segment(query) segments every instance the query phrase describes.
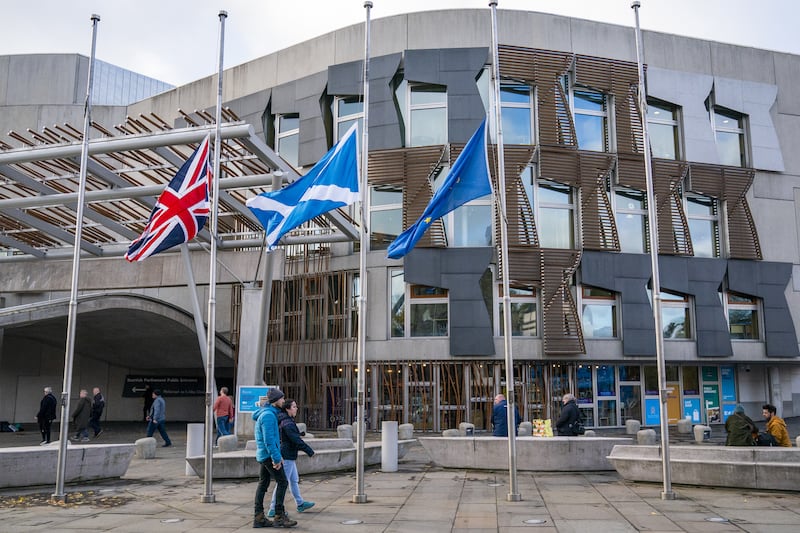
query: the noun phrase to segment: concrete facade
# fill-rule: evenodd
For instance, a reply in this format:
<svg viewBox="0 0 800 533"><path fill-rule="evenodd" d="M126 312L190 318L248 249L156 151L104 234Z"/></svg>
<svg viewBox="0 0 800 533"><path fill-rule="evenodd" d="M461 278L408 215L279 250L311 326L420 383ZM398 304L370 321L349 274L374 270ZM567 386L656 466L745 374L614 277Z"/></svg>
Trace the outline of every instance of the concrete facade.
<svg viewBox="0 0 800 533"><path fill-rule="evenodd" d="M799 415L800 371L796 365L800 327L800 157L794 147L800 134L800 56L643 31L649 96L676 106L682 159L692 165L722 166L706 101L744 116L747 166L755 176L745 193L762 258L740 259L728 257L726 205L720 205L721 253L711 258L661 254L663 287L689 296L692 326L690 338L666 341L665 353L681 387L679 400L706 401L716 385L717 404L743 403L755 418L763 402L775 403L784 416ZM420 249L400 261L387 260L383 249L368 253L367 350L370 424L375 429L385 417L415 424L418 429L443 430L465 419L486 430L494 394L504 391L504 346L496 310L501 302L497 260L491 249L463 260L464 249ZM576 250L582 253L571 292L579 307L582 283L617 293L618 334L608 339L586 338L583 352L557 353L548 350L546 309L552 306L536 284L536 335L515 336L511 344L518 367L519 401L525 419L556 417L561 406L552 398L580 386L579 368L590 367L590 401L583 404L595 425L624 426L625 387L638 383L638 416L648 399L647 368L654 366L654 326L646 286L649 275L648 255L580 249L580 221L576 220ZM488 10L450 10L401 15L373 21L370 133L370 150L405 150L408 117L399 110L397 87L401 81L446 87L447 135L449 143L465 143L487 111L478 80L489 59L490 25ZM300 164L308 168L333 144L332 98L359 95L364 25L353 25L224 71L224 102L273 146L275 115L298 114ZM309 330L301 317L318 301L304 293L297 309L274 307L270 319L275 342L269 344L264 365L269 379L300 399L309 428L332 427L354 418L355 336L305 338ZM500 45L589 56L602 62L636 62L632 28L537 13L500 11L498 23ZM0 89L0 122L11 129L40 128L56 120L80 121L74 92L37 93L34 101L22 96L34 70L28 57L0 57L0 68L15 74ZM133 271L105 259L86 260L92 289L129 291L154 297L186 311L188 304L177 258L169 256ZM28 350L9 327L2 337L0 395L29 398L23 408L0 407L0 418L29 416L44 380L57 388L60 367L57 347L36 363L19 364L15 354ZM392 284L397 271L404 271L405 315L412 315L411 284L448 289L446 336L395 335ZM68 279L52 262L25 262L0 268L0 295L8 307L64 296ZM125 116L152 112L181 125L176 109L209 109L215 104L215 75L128 105L98 110L97 121L111 124ZM757 298L760 337L750 340L731 340L719 286ZM310 274L354 276L359 259L350 243L331 244L326 262L302 274L287 268L275 277L298 283ZM239 299L233 297L237 281L229 277L222 282L217 330L225 338L242 324L225 323ZM137 370L163 372L162 362L154 361L150 367L110 364L101 374L118 376L113 380L88 373L79 378L118 387L120 376ZM254 280L256 252L243 259L233 253L225 259L241 267L239 279ZM201 419L195 400L174 399L171 403L188 402L174 417ZM613 390L601 391L600 365L612 367ZM701 375L697 388L687 392L686 367ZM464 279L478 278L489 263L492 277L485 286ZM125 399L123 409L112 416L132 416L136 399ZM635 380L623 380L622 368L635 367L643 374ZM60 65L68 79L79 79L80 67ZM719 376L731 370L734 396ZM326 318L327 328L349 313L349 309ZM694 177L689 175L681 190L690 192ZM203 279L202 260L198 260L197 279ZM254 331L253 316L248 315L247 330ZM183 366L184 371L203 372L200 367ZM613 421L602 414L613 408ZM448 387L458 393L438 394ZM532 206L538 224L542 215Z"/></svg>

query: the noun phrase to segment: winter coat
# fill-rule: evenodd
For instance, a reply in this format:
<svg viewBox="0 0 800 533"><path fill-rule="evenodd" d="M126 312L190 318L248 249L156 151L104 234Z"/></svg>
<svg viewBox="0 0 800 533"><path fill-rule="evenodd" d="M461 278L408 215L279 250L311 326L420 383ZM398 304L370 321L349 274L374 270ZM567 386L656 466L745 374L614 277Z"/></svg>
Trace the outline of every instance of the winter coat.
<svg viewBox="0 0 800 533"><path fill-rule="evenodd" d="M767 423L766 426L766 431L772 435L776 440L779 446L788 447L792 446L786 425L784 420L774 415L773 415Z"/></svg>
<svg viewBox="0 0 800 533"><path fill-rule="evenodd" d="M726 446L750 446L755 445L754 435L758 432L754 422L746 415L742 413L732 413L725 422L725 428L727 432Z"/></svg>
<svg viewBox="0 0 800 533"><path fill-rule="evenodd" d="M98 419L101 417L105 406L105 400L101 393L99 393L94 396L92 405L91 414L93 418Z"/></svg>
<svg viewBox="0 0 800 533"><path fill-rule="evenodd" d="M494 405L492 414L493 436L508 437L507 407L508 408L507 400L502 400L502 401ZM515 405L515 435L517 434L519 425L521 422L521 417Z"/></svg>
<svg viewBox="0 0 800 533"><path fill-rule="evenodd" d="M48 422L54 420L56 417L57 400L52 393L47 393L42 399L40 403L40 409L36 416L39 420Z"/></svg>
<svg viewBox="0 0 800 533"><path fill-rule="evenodd" d="M284 410L278 416L278 423L280 432L281 450L281 455L288 460L296 460L298 456L298 452L302 450L310 457L314 455L314 451L301 437L300 432L293 418Z"/></svg>
<svg viewBox="0 0 800 533"><path fill-rule="evenodd" d="M87 397L84 397L79 399L77 404L71 416L79 429L87 427L90 419L92 408L91 400Z"/></svg>
<svg viewBox="0 0 800 533"><path fill-rule="evenodd" d="M282 462L280 439L277 418L281 410L273 405L269 405L257 411L251 416L255 422L256 460L261 463L271 458L272 462L276 464Z"/></svg>
<svg viewBox="0 0 800 533"><path fill-rule="evenodd" d="M570 400L563 408L560 416L556 423L556 427L559 436L574 436L578 435L577 431L574 428L575 424L580 418L580 412L574 400Z"/></svg>

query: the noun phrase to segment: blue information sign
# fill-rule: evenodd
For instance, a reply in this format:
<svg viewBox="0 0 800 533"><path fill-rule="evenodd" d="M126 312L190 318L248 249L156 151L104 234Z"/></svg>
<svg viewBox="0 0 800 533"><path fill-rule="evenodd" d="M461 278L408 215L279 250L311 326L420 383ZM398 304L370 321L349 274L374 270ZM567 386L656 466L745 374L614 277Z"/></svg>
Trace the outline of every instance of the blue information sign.
<svg viewBox="0 0 800 533"><path fill-rule="evenodd" d="M268 393L271 388L277 388L277 386L239 386L237 400L238 398L238 412L256 412L259 408L258 404L261 399L265 399Z"/></svg>
<svg viewBox="0 0 800 533"><path fill-rule="evenodd" d="M660 407L658 399L645 399L645 425L650 426L656 425L660 425Z"/></svg>
<svg viewBox="0 0 800 533"><path fill-rule="evenodd" d="M734 411L735 405L736 404L723 404L722 406L723 422L727 420L728 416L732 415Z"/></svg>
<svg viewBox="0 0 800 533"><path fill-rule="evenodd" d="M685 398L683 402L683 414L684 418L690 418L693 424L699 424L701 421L701 406L699 398Z"/></svg>
<svg viewBox="0 0 800 533"><path fill-rule="evenodd" d="M735 402L736 398L734 372L734 367L730 366L722 366L720 368L722 391L722 402Z"/></svg>

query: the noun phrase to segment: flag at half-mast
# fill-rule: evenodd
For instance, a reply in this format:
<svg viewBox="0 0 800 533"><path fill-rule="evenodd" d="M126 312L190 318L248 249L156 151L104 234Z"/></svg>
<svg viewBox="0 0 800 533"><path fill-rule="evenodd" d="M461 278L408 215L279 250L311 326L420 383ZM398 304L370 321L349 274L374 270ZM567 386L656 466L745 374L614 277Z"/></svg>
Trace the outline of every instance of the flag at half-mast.
<svg viewBox="0 0 800 533"><path fill-rule="evenodd" d="M492 193L487 156L486 121L485 119L472 136L453 164L446 178L434 195L420 218L393 241L387 251L388 258L399 259L409 253L434 221L468 202Z"/></svg>
<svg viewBox="0 0 800 533"><path fill-rule="evenodd" d="M246 204L257 218L265 229L267 250L273 249L285 234L318 216L337 208L352 204L359 200L357 127L354 123L339 142L303 176L281 190L262 193L248 200Z"/></svg>
<svg viewBox="0 0 800 533"><path fill-rule="evenodd" d="M210 213L209 195L208 193L212 170L210 163L210 136L206 136L190 158L184 163L159 197L141 236L131 243L125 257L129 262L140 261L152 255L193 239L203 227Z"/></svg>

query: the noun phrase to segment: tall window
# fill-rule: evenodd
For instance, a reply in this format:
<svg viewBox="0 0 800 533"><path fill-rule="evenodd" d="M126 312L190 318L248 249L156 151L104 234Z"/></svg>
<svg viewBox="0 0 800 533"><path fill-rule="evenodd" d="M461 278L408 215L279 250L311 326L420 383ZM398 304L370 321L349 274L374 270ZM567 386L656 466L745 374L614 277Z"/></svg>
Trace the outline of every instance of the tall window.
<svg viewBox="0 0 800 533"><path fill-rule="evenodd" d="M390 273L390 301L391 305L390 314L390 327L391 337L405 337L405 289L404 274L402 270L392 270Z"/></svg>
<svg viewBox="0 0 800 533"><path fill-rule="evenodd" d="M526 85L512 84L514 85L501 85L500 96L502 113L503 139L505 144L534 144L533 137L533 119L532 92L530 86Z"/></svg>
<svg viewBox="0 0 800 533"><path fill-rule="evenodd" d="M732 292L727 292L727 300L728 316L731 339L751 339L755 340L760 338L758 312L758 300L753 297Z"/></svg>
<svg viewBox="0 0 800 533"><path fill-rule="evenodd" d="M412 337L431 336L448 336L448 291L445 289L420 285L410 285L409 290L410 297L409 324L409 329Z"/></svg>
<svg viewBox="0 0 800 533"><path fill-rule="evenodd" d="M406 124L407 146L420 146L446 144L448 139L447 130L447 98L446 87L428 84L408 84L409 95L408 100L408 123ZM403 81L400 90L404 90L407 82Z"/></svg>
<svg viewBox="0 0 800 533"><path fill-rule="evenodd" d="M745 139L744 119L742 115L731 111L714 106L712 114L712 121L715 133L717 149L720 160L720 164L725 165L741 167L747 166L746 146Z"/></svg>
<svg viewBox="0 0 800 533"><path fill-rule="evenodd" d="M492 198L489 194L485 196L471 201L461 206L442 217L445 229L448 246L453 247L475 247L492 246ZM438 191L449 172L449 167L444 167L435 175L433 184L434 192Z"/></svg>
<svg viewBox="0 0 800 533"><path fill-rule="evenodd" d="M667 159L678 159L680 154L679 143L678 113L675 107L664 103L652 101L648 101L647 119L650 144L653 157Z"/></svg>
<svg viewBox="0 0 800 533"><path fill-rule="evenodd" d="M608 126L608 100L605 94L574 88L572 92L572 100L573 114L579 149L603 152L609 150Z"/></svg>
<svg viewBox="0 0 800 533"><path fill-rule="evenodd" d="M548 181L539 181L537 190L538 195L538 227L541 246L547 248L575 248L575 225L574 218L575 204L573 191L570 186Z"/></svg>
<svg viewBox="0 0 800 533"><path fill-rule="evenodd" d="M288 114L286 115L278 115L276 123L276 142L275 151L285 161L296 168L299 167L299 114Z"/></svg>
<svg viewBox="0 0 800 533"><path fill-rule="evenodd" d="M361 96L352 96L348 97L336 97L334 100L334 114L335 136L338 142L354 123L358 123L359 132L361 132L363 127L363 102Z"/></svg>
<svg viewBox="0 0 800 533"><path fill-rule="evenodd" d="M718 200L710 197L692 194L686 196L686 210L694 254L698 257L720 257L719 220Z"/></svg>
<svg viewBox="0 0 800 533"><path fill-rule="evenodd" d="M536 290L531 288L510 287L509 293L511 300L510 304L511 312L511 324L512 336L537 336L537 317ZM502 284L498 288L498 320L495 321L498 330L497 335L503 336L505 331L504 320L503 291Z"/></svg>
<svg viewBox="0 0 800 533"><path fill-rule="evenodd" d="M402 188L388 185L374 186L370 190L370 247L374 250L386 249L389 245L402 231L402 205L403 197Z"/></svg>
<svg viewBox="0 0 800 533"><path fill-rule="evenodd" d="M588 338L618 338L617 298L614 292L594 287L584 286L582 290L582 325L584 336Z"/></svg>
<svg viewBox="0 0 800 533"><path fill-rule="evenodd" d="M616 220L622 253L645 253L647 249L647 237L648 233L646 196L644 192L622 188L617 188L614 193L614 202L616 214Z"/></svg>
<svg viewBox="0 0 800 533"><path fill-rule="evenodd" d="M663 291L661 292L662 314L662 323L664 339L686 339L691 338L691 324L690 303L689 296Z"/></svg>

